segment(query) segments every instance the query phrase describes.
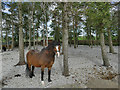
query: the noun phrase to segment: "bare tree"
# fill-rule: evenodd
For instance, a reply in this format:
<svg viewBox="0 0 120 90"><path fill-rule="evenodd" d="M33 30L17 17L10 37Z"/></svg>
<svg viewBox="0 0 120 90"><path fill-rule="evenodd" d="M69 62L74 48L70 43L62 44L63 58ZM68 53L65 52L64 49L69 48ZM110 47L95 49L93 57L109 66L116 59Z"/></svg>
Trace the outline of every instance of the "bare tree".
<svg viewBox="0 0 120 90"><path fill-rule="evenodd" d="M69 76L69 72L68 63L68 35L67 22L68 19L67 14L67 5L68 7L67 3L64 3L64 17L65 15L64 21L65 23L64 32L63 36L64 34L63 38L64 37L63 43L64 47L64 52L63 65L63 75L65 76Z"/></svg>
<svg viewBox="0 0 120 90"><path fill-rule="evenodd" d="M1 47L0 45L1 49L1 53L2 51L2 38L3 40L2 33L2 28L0 26L1 30L1 38L0 43Z"/></svg>
<svg viewBox="0 0 120 90"><path fill-rule="evenodd" d="M109 47L109 53L114 53L112 54L116 53L114 51L112 40L110 28L108 28L108 35Z"/></svg>
<svg viewBox="0 0 120 90"><path fill-rule="evenodd" d="M23 34L22 21L22 9L21 11L22 5L21 4L23 3L19 2L18 4L19 14L19 61L17 65L14 66L20 65L24 65L25 64L24 53L24 43Z"/></svg>
<svg viewBox="0 0 120 90"><path fill-rule="evenodd" d="M46 1L45 8L46 6L46 10L44 10L45 17L46 29L46 46L48 46L48 35L47 22L47 7L48 3ZM45 11L46 11L46 12L45 13Z"/></svg>
<svg viewBox="0 0 120 90"><path fill-rule="evenodd" d="M12 15L12 49L11 47L12 51L14 47L14 33L13 22L13 13Z"/></svg>
<svg viewBox="0 0 120 90"><path fill-rule="evenodd" d="M45 30L45 25L43 23L43 33L42 31L43 35L43 47L45 47L45 32L44 28ZM44 3L45 2L41 3L41 8L43 8L44 13L45 13L44 9L45 11L45 4ZM44 17L45 17L45 16L44 15Z"/></svg>
<svg viewBox="0 0 120 90"><path fill-rule="evenodd" d="M35 50L35 34L34 21L34 2L32 2L32 19L33 31L33 47Z"/></svg>
<svg viewBox="0 0 120 90"><path fill-rule="evenodd" d="M28 49L31 49L31 22L30 17L31 19L30 14L30 6L28 6L28 10L29 14L28 15L28 19L29 31L29 45Z"/></svg>
<svg viewBox="0 0 120 90"><path fill-rule="evenodd" d="M0 43L1 47L0 45L1 51L2 53L2 41L3 37L2 36L2 10L1 10L0 11L0 27L1 33L0 31L1 35ZM1 9L1 3L0 4L0 9Z"/></svg>
<svg viewBox="0 0 120 90"><path fill-rule="evenodd" d="M102 54L103 64L105 66L110 66L109 60L107 54L105 44L104 38L104 34L102 30L101 30L100 34L100 38L101 50Z"/></svg>

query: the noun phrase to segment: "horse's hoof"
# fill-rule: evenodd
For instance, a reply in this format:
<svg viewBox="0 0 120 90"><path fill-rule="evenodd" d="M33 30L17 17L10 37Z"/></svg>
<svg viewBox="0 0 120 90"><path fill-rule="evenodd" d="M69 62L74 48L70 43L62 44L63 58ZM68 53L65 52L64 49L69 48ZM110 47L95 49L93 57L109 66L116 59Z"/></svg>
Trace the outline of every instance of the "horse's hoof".
<svg viewBox="0 0 120 90"><path fill-rule="evenodd" d="M52 82L52 80L48 80L48 82Z"/></svg>
<svg viewBox="0 0 120 90"><path fill-rule="evenodd" d="M44 81L41 81L42 85L44 86L45 85Z"/></svg>
<svg viewBox="0 0 120 90"><path fill-rule="evenodd" d="M32 78L34 76L30 75L29 77Z"/></svg>
<svg viewBox="0 0 120 90"><path fill-rule="evenodd" d="M34 73L32 76L36 77L35 76Z"/></svg>
<svg viewBox="0 0 120 90"><path fill-rule="evenodd" d="M32 78L32 76L29 77Z"/></svg>

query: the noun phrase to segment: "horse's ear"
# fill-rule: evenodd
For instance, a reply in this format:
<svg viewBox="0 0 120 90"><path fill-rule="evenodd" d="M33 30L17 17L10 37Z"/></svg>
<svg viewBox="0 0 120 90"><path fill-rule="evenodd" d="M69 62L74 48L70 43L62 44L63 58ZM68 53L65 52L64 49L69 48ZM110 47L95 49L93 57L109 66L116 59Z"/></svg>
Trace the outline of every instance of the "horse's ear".
<svg viewBox="0 0 120 90"><path fill-rule="evenodd" d="M57 42L56 40L56 45L60 45L60 40L58 40Z"/></svg>

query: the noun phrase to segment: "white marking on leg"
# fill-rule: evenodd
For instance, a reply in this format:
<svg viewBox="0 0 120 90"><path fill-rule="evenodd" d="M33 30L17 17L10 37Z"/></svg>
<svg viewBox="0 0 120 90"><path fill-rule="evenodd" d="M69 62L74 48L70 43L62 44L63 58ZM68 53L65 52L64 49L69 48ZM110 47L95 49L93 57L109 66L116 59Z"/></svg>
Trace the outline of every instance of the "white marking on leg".
<svg viewBox="0 0 120 90"><path fill-rule="evenodd" d="M45 85L44 81L41 81L42 85L44 86Z"/></svg>

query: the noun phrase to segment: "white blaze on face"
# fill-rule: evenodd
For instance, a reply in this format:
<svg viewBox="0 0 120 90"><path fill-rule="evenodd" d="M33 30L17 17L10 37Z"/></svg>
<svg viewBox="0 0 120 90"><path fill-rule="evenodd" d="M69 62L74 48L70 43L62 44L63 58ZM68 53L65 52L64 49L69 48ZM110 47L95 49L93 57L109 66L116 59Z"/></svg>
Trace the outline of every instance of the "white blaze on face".
<svg viewBox="0 0 120 90"><path fill-rule="evenodd" d="M58 58L60 56L59 47L60 46L56 46L57 54Z"/></svg>

